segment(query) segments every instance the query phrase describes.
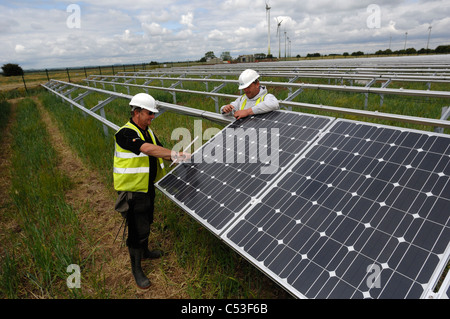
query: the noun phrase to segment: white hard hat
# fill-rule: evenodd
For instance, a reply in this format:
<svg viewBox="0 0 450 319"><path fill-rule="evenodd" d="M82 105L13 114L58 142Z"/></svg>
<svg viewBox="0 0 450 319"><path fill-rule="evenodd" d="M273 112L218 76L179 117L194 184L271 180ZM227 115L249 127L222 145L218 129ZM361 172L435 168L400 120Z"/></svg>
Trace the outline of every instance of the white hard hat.
<svg viewBox="0 0 450 319"><path fill-rule="evenodd" d="M158 111L155 100L151 95L144 93L137 93L131 100L129 104L132 108L133 111L136 107L137 107L146 109L150 111L150 112L157 113Z"/></svg>
<svg viewBox="0 0 450 319"><path fill-rule="evenodd" d="M239 89L244 89L246 88L256 80L259 78L259 74L255 71L251 69L246 69L248 70L243 71L240 76L239 79Z"/></svg>

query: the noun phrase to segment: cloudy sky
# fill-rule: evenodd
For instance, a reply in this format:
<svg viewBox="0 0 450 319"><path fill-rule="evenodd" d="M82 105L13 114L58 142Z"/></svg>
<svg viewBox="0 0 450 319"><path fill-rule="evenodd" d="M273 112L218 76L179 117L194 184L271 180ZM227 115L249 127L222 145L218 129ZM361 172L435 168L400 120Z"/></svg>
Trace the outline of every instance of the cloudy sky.
<svg viewBox="0 0 450 319"><path fill-rule="evenodd" d="M281 56L285 56L285 39L289 38L291 56L319 52L324 54L360 51L371 53L389 48L396 51L408 47L426 48L431 24L430 48L450 43L450 0L431 1L419 0L349 0L345 1L329 0L226 0L222 1L208 0L98 0L94 1L28 0L0 1L0 64L17 63L25 69L141 63L153 61L162 62L198 60L211 50L218 56L225 51L229 51L234 59L242 54L268 53L268 27L266 11L266 1L270 7L271 54L278 56L281 43ZM277 37L277 21L281 21L281 38Z"/></svg>

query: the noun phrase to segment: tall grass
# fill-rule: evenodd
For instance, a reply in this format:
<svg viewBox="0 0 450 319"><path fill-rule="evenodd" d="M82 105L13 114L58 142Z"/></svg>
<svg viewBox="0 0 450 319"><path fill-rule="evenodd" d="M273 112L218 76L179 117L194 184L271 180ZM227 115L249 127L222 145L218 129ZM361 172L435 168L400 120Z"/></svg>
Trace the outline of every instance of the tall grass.
<svg viewBox="0 0 450 319"><path fill-rule="evenodd" d="M5 100L0 100L0 132L3 132L9 120L11 112L11 104ZM3 134L0 134L0 143L3 136Z"/></svg>
<svg viewBox="0 0 450 319"><path fill-rule="evenodd" d="M77 243L80 230L76 214L64 200L64 193L70 186L70 181L57 169L58 157L50 142L49 136L33 101L25 98L17 107L17 121L13 128L13 152L11 162L11 184L10 195L15 207L8 217L16 224L15 231L10 232L10 244L6 248L1 263L1 273L0 286L2 294L5 298L51 298L63 296L67 297L72 294L65 286L65 281L67 277L67 266L73 263L81 265Z"/></svg>

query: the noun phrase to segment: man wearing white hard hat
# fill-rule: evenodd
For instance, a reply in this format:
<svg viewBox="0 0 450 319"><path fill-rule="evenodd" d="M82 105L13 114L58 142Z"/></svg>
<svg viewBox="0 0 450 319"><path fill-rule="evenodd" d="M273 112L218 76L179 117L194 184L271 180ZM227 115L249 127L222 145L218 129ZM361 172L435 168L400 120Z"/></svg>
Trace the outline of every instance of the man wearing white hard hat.
<svg viewBox="0 0 450 319"><path fill-rule="evenodd" d="M220 110L223 113L233 114L236 119L244 118L250 115L266 113L275 110L279 109L279 102L273 94L268 93L266 87L261 85L259 81L259 74L255 71L251 69L247 69L240 74L239 81L239 89L244 91L245 94L238 98L230 104L222 106Z"/></svg>
<svg viewBox="0 0 450 319"><path fill-rule="evenodd" d="M155 191L154 183L165 175L164 160L188 159L190 154L174 152L169 149L163 147L149 127L158 110L156 102L153 97L145 93L139 93L134 96L129 104L131 108L131 119L115 133L114 171L113 169L114 187L119 196L115 207L125 218L128 229L128 237L126 241L130 255L132 272L137 285L143 289L149 288L150 282L141 268L141 259L158 258L163 254L158 250L150 251L148 247L148 239L153 218Z"/></svg>

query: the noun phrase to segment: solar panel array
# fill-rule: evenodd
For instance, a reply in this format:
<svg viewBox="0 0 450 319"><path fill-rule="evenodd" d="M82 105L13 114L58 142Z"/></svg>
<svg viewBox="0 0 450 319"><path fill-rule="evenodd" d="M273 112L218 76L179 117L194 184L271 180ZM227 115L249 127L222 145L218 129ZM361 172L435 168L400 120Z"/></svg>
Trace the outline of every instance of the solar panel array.
<svg viewBox="0 0 450 319"><path fill-rule="evenodd" d="M233 122L194 153L190 163L180 165L157 184L162 191L211 231L218 234L248 206L279 174L286 167L294 160L295 156L304 150L332 119L327 117L303 115L298 112L273 112L264 116L255 116ZM275 156L278 161L271 161Z"/></svg>
<svg viewBox="0 0 450 319"><path fill-rule="evenodd" d="M240 128L245 130L235 135L236 143L230 148L225 146L221 155L212 163L206 162L205 152L196 151L192 163L181 164L156 185L186 211L288 291L298 298L424 298L435 285L449 258L450 224L450 138L445 135L291 112L278 111L237 121L229 126L203 146L200 150L215 149L219 154L226 132ZM244 133L251 131L263 132L272 128L279 129L279 161L275 174L261 174L262 162L248 164L253 155L248 142L246 161L239 163L226 162L225 154L231 152L237 157ZM267 145L276 144L273 137ZM258 146L264 145L259 139Z"/></svg>

